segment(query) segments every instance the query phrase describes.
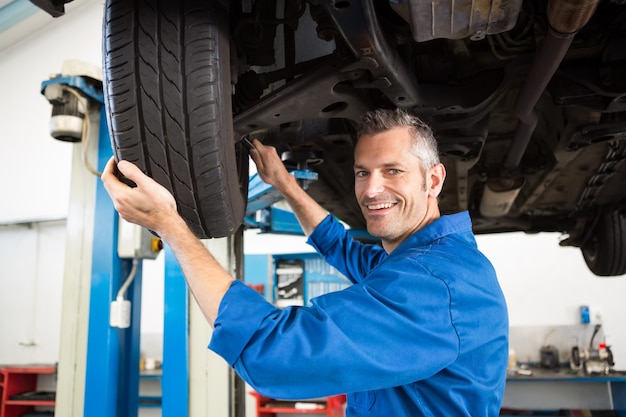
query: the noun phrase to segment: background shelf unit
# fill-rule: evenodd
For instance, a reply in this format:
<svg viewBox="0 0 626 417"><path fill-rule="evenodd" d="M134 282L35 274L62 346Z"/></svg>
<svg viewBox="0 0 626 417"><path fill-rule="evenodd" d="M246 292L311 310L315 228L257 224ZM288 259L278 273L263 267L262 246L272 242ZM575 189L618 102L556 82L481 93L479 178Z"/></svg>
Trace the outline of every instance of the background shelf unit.
<svg viewBox="0 0 626 417"><path fill-rule="evenodd" d="M53 408L55 405L55 400L48 395L42 395L37 392L37 383L39 375L46 374L55 374L57 369L53 366L27 366L19 367L12 366L0 368L0 417L20 417L38 407L48 407ZM31 393L33 395L27 395L19 396L19 394L26 394ZM21 398L15 398L17 396Z"/></svg>
<svg viewBox="0 0 626 417"><path fill-rule="evenodd" d="M346 395L341 395L325 397L319 401L282 401L266 397L254 391L250 393L256 398L257 417L277 417L282 414L295 414L318 415L323 415L329 417L345 417L345 411ZM297 407L296 403L319 404L321 408L309 409Z"/></svg>

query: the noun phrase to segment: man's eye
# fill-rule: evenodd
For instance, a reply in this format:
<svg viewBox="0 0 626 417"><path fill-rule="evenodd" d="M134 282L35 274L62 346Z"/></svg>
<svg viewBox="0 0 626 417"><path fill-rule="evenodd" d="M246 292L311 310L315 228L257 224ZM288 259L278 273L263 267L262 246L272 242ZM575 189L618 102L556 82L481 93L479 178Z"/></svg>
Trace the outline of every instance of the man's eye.
<svg viewBox="0 0 626 417"><path fill-rule="evenodd" d="M392 175L396 175L402 172L398 169L390 169L389 168L388 173Z"/></svg>
<svg viewBox="0 0 626 417"><path fill-rule="evenodd" d="M355 177L363 177L367 176L367 172L365 171L356 171L355 173Z"/></svg>

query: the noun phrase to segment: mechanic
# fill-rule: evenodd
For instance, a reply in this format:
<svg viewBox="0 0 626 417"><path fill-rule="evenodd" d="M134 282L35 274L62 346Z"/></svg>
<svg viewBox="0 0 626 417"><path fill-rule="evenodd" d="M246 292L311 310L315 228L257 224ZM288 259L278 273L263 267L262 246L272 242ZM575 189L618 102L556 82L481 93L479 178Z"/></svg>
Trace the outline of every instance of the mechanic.
<svg viewBox="0 0 626 417"><path fill-rule="evenodd" d="M115 160L110 160L101 178L122 218L157 232L177 257L192 292L214 330L209 348L221 355L254 389L265 396L282 399L305 399L347 393L346 416L498 416L504 390L508 351L508 312L493 266L478 250L468 212L441 216L437 201L447 172L439 160L436 142L430 127L402 110L377 110L364 115L355 152L355 193L371 235L379 238L382 245L363 244L351 239L342 225L317 204L287 171L275 150L255 139L250 154L262 179L280 191L295 213L312 247L354 283L350 287L312 299L310 307L277 308L244 284L231 278L178 216L173 196L128 161L119 161L116 169L138 185L134 189L117 179Z"/></svg>

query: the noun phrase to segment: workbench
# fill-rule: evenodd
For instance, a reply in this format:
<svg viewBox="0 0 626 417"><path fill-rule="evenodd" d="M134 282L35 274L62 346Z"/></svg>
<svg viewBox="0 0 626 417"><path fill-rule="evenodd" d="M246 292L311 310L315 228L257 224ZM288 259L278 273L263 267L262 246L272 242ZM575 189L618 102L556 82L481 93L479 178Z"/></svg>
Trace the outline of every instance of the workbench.
<svg viewBox="0 0 626 417"><path fill-rule="evenodd" d="M626 417L626 372L615 371L605 375L586 375L580 370L572 370L566 367L552 370L537 367L528 369L533 372L530 376L515 374L508 375L502 406L503 410L585 410L613 410L617 416ZM509 415L505 413L501 415Z"/></svg>

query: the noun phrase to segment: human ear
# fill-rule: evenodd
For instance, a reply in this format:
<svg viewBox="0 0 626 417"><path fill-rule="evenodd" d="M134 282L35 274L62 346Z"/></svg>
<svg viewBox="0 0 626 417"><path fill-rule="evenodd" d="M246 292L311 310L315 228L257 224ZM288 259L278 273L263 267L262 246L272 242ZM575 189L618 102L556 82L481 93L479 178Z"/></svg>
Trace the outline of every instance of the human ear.
<svg viewBox="0 0 626 417"><path fill-rule="evenodd" d="M429 175L430 185L428 190L431 197L436 198L438 197L442 190L446 175L446 171L443 164L440 163L435 165L428 171Z"/></svg>

